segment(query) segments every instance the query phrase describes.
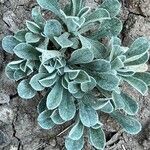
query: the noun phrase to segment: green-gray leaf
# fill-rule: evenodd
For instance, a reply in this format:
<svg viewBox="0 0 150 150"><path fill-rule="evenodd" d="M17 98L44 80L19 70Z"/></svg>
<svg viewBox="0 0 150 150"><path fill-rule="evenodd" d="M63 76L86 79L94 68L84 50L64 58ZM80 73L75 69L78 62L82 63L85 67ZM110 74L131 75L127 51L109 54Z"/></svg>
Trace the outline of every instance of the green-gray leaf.
<svg viewBox="0 0 150 150"><path fill-rule="evenodd" d="M59 80L52 89L50 93L49 93L47 97L47 101L46 104L48 109L52 110L58 107L60 104L63 98L63 88L59 82Z"/></svg>
<svg viewBox="0 0 150 150"><path fill-rule="evenodd" d="M111 17L114 17L119 14L121 7L121 3L117 1L119 0L105 0L100 6L100 8L102 8L106 9L109 13Z"/></svg>
<svg viewBox="0 0 150 150"><path fill-rule="evenodd" d="M33 98L36 94L36 92L31 86L29 83L29 80L25 79L26 80L22 80L19 84L17 88L18 94L21 98L25 99L29 99Z"/></svg>
<svg viewBox="0 0 150 150"><path fill-rule="evenodd" d="M27 43L35 43L39 42L40 38L40 36L31 32L27 32L25 36L25 39Z"/></svg>
<svg viewBox="0 0 150 150"><path fill-rule="evenodd" d="M122 114L118 112L113 112L111 115L112 117L116 119L118 123L122 126L125 131L126 132L130 134L134 134L132 135L139 133L141 130L141 124L134 118L130 116Z"/></svg>
<svg viewBox="0 0 150 150"><path fill-rule="evenodd" d="M113 92L113 101L115 105L115 109L123 109L127 114L131 115L135 115L137 113L138 109L138 103L126 94L122 92L120 93L122 94L118 94L115 92Z"/></svg>
<svg viewBox="0 0 150 150"><path fill-rule="evenodd" d="M91 62L94 58L94 54L88 49L82 48L84 49L80 49L76 50L73 52L69 61L70 62L73 64L82 64Z"/></svg>
<svg viewBox="0 0 150 150"><path fill-rule="evenodd" d="M68 137L73 140L78 140L83 136L84 128L83 124L78 120L77 122L73 127L69 133Z"/></svg>
<svg viewBox="0 0 150 150"><path fill-rule="evenodd" d="M104 132L103 131L101 128L96 129L90 128L89 131L89 139L91 143L95 148L99 150L103 150L105 146L106 141Z"/></svg>
<svg viewBox="0 0 150 150"><path fill-rule="evenodd" d="M66 121L73 119L73 117L74 117L76 112L76 108L73 97L72 97L70 93L64 89L63 92L63 99L61 103L61 105L60 103L58 110L59 108L59 113L62 119Z"/></svg>
<svg viewBox="0 0 150 150"><path fill-rule="evenodd" d="M91 127L97 124L98 122L98 115L96 111L97 110L95 110L90 106L86 105L82 103L80 103L79 112L80 119L84 126L89 127Z"/></svg>
<svg viewBox="0 0 150 150"><path fill-rule="evenodd" d="M55 124L54 123L51 119L50 117L51 115L51 111L50 110L46 110L41 113L39 115L37 119L39 125L44 129L52 129L53 128Z"/></svg>
<svg viewBox="0 0 150 150"><path fill-rule="evenodd" d="M84 145L84 138L82 137L78 140L73 140L69 138L66 138L65 142L65 146L67 150L82 150Z"/></svg>
<svg viewBox="0 0 150 150"><path fill-rule="evenodd" d="M26 59L39 60L39 58L40 52L39 52L32 46L26 43L21 43L17 45L14 49L14 53L19 57L23 59Z"/></svg>
<svg viewBox="0 0 150 150"><path fill-rule="evenodd" d="M2 46L5 51L12 54L15 53L13 51L14 47L20 43L19 41L12 36L7 36L3 38L2 42Z"/></svg>

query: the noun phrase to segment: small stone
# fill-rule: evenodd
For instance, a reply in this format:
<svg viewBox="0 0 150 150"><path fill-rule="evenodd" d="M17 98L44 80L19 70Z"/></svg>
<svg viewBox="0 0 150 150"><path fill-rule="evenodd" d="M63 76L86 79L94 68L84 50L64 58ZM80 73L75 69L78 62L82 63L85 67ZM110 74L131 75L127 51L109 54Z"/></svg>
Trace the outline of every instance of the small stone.
<svg viewBox="0 0 150 150"><path fill-rule="evenodd" d="M57 140L53 139L50 141L50 145L54 147L56 146L56 141Z"/></svg>
<svg viewBox="0 0 150 150"><path fill-rule="evenodd" d="M10 99L9 95L5 94L2 90L2 92L0 92L0 104L4 104L7 103L8 104L10 100Z"/></svg>
<svg viewBox="0 0 150 150"><path fill-rule="evenodd" d="M7 145L8 143L8 137L4 132L0 130L0 148L1 148Z"/></svg>

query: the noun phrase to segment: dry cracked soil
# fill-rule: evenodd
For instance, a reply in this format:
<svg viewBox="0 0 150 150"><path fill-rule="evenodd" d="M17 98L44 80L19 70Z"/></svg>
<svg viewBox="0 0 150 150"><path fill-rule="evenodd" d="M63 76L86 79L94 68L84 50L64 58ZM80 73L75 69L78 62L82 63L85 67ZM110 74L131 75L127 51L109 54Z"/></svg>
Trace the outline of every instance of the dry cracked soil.
<svg viewBox="0 0 150 150"><path fill-rule="evenodd" d="M37 5L36 0L0 0L0 150L64 150L64 139L66 135L66 132L61 133L67 128L69 124L63 125L65 126L60 126L52 130L46 131L39 127L36 120L37 116L36 110L36 106L42 95L37 95L33 100L29 101L22 101L18 96L16 90L16 83L6 78L4 71L4 69L7 63L15 58L6 53L2 50L1 43L3 37L16 31L21 28L25 26L25 20L29 20L31 16L31 8ZM138 135L132 136L122 132L121 128L107 116L104 117L105 122L104 123L106 135L107 143L106 150L150 150L150 94L144 98L134 90L127 86L124 86L125 90L131 95L136 98L140 105L140 109L137 117L139 118L143 126L142 130ZM128 45L136 38L140 36L147 36L150 40L150 0L120 0L122 3L122 11L120 15L124 26L121 35L122 40L124 45ZM87 4L93 7L97 6L100 2L100 0L87 0ZM93 148L86 142L84 150L92 150ZM61 0L62 5L68 0ZM46 15L49 17L50 13Z"/></svg>

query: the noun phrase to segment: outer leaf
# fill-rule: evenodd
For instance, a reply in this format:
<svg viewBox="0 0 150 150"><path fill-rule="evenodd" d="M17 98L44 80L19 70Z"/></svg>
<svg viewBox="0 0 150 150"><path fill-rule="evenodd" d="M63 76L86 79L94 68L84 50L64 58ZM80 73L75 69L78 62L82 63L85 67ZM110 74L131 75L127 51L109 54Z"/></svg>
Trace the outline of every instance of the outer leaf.
<svg viewBox="0 0 150 150"><path fill-rule="evenodd" d="M63 124L65 121L61 118L57 109L56 110L55 109L51 115L51 118L54 123L58 125Z"/></svg>
<svg viewBox="0 0 150 150"><path fill-rule="evenodd" d="M57 82L54 87L53 87L51 91L48 95L47 97L47 101L46 104L48 109L52 110L58 107L60 104L63 98L63 89L60 83L58 82Z"/></svg>
<svg viewBox="0 0 150 150"><path fill-rule="evenodd" d="M112 91L117 87L119 83L119 79L116 75L108 73L98 73L94 78L96 79L98 86L105 90Z"/></svg>
<svg viewBox="0 0 150 150"><path fill-rule="evenodd" d="M135 115L137 113L138 109L138 103L126 94L122 92L120 93L122 94L118 94L114 92L113 93L113 99L115 106L116 109L123 109L127 114L131 115Z"/></svg>
<svg viewBox="0 0 150 150"><path fill-rule="evenodd" d="M37 107L37 111L39 114L46 110L47 109L46 105L47 95L47 93L41 100L39 103Z"/></svg>
<svg viewBox="0 0 150 150"><path fill-rule="evenodd" d="M90 7L83 7L79 12L77 16L80 17L84 17L89 13L90 9Z"/></svg>
<svg viewBox="0 0 150 150"><path fill-rule="evenodd" d="M122 60L118 57L112 61L111 64L111 68L116 70L124 67L124 62L123 64Z"/></svg>
<svg viewBox="0 0 150 150"><path fill-rule="evenodd" d="M102 21L108 19L110 19L110 16L107 10L102 8L99 8L97 9L88 16L86 18L86 23L84 24L87 24L98 21Z"/></svg>
<svg viewBox="0 0 150 150"><path fill-rule="evenodd" d="M59 6L57 2L57 0L37 0L37 2L42 8L47 9L51 11L57 15L61 14L60 13L60 11L58 10L60 10Z"/></svg>
<svg viewBox="0 0 150 150"><path fill-rule="evenodd" d="M140 73L136 73L135 72L134 77L139 79L143 81L149 86L150 86L150 73L148 72L144 72Z"/></svg>
<svg viewBox="0 0 150 150"><path fill-rule="evenodd" d="M110 115L118 121L116 122L120 122L119 123L123 128L125 131L126 132L130 134L136 134L140 132L141 130L141 124L134 118L130 116L121 114L122 113L116 112L114 112Z"/></svg>
<svg viewBox="0 0 150 150"><path fill-rule="evenodd" d="M68 137L65 141L65 146L67 150L82 150L84 145L84 138L82 137L78 140L76 140L76 141L69 138Z"/></svg>
<svg viewBox="0 0 150 150"><path fill-rule="evenodd" d="M143 56L145 52L146 53L149 49L150 44L149 43L148 39L141 37L136 40L135 41L131 46L127 52L126 53L127 58L129 58L139 55L143 54Z"/></svg>
<svg viewBox="0 0 150 150"><path fill-rule="evenodd" d="M60 23L56 20L54 19L49 20L47 21L45 26L44 29L44 33L47 37L51 38L55 36L60 36L62 31L62 27Z"/></svg>
<svg viewBox="0 0 150 150"><path fill-rule="evenodd" d="M93 37L94 39L98 39L99 37L99 39L106 36L110 37L119 35L122 29L122 22L117 18L111 18L113 19L104 20L101 25L100 30L96 33L95 33Z"/></svg>
<svg viewBox="0 0 150 150"><path fill-rule="evenodd" d="M25 36L25 39L27 43L35 43L39 42L40 38L40 36L31 32L27 32Z"/></svg>
<svg viewBox="0 0 150 150"><path fill-rule="evenodd" d="M103 112L108 113L112 113L114 109L113 105L112 104L109 100L106 105L103 106L100 110Z"/></svg>
<svg viewBox="0 0 150 150"><path fill-rule="evenodd" d="M47 74L43 73L39 73L35 75L31 78L30 83L30 84L34 90L39 91L40 91L44 90L44 86L42 86L39 82L40 79L44 78Z"/></svg>
<svg viewBox="0 0 150 150"><path fill-rule="evenodd" d="M137 78L131 77L121 77L132 86L139 92L143 95L147 94L148 90L148 88L146 84L147 83L145 83L141 80Z"/></svg>
<svg viewBox="0 0 150 150"><path fill-rule="evenodd" d="M90 70L98 72L107 72L111 70L111 67L110 62L107 61L103 59L97 59L85 65L87 69L88 68Z"/></svg>
<svg viewBox="0 0 150 150"><path fill-rule="evenodd" d="M97 149L99 150L103 150L105 146L106 141L104 132L103 131L101 128L96 129L90 128L89 131L90 131L89 136L91 144Z"/></svg>
<svg viewBox="0 0 150 150"><path fill-rule="evenodd" d="M76 50L73 52L69 61L73 64L82 64L91 62L94 58L94 56L92 52L88 49L83 48L85 49L80 49Z"/></svg>
<svg viewBox="0 0 150 150"><path fill-rule="evenodd" d="M54 123L51 119L50 117L51 115L51 111L50 110L46 110L41 113L39 115L37 119L39 125L44 129L49 129L53 128L55 124Z"/></svg>
<svg viewBox="0 0 150 150"><path fill-rule="evenodd" d="M83 136L84 128L83 124L78 120L78 121L73 127L69 133L68 138L72 139L73 140L78 140Z"/></svg>
<svg viewBox="0 0 150 150"><path fill-rule="evenodd" d="M45 20L42 16L41 12L40 7L37 6L33 8L32 11L32 17L35 22L40 26L43 27L43 25L44 25L46 21Z"/></svg>
<svg viewBox="0 0 150 150"><path fill-rule="evenodd" d="M36 94L36 92L31 86L29 83L30 82L26 79L24 80L22 80L19 84L17 88L18 94L21 98L25 99L29 99L33 98Z"/></svg>
<svg viewBox="0 0 150 150"><path fill-rule="evenodd" d="M26 25L28 29L32 32L36 34L40 34L42 30L41 29L36 23L30 21L26 21Z"/></svg>
<svg viewBox="0 0 150 150"><path fill-rule="evenodd" d="M15 53L13 51L14 47L20 43L19 41L12 36L7 36L3 38L2 42L2 46L5 51L12 54Z"/></svg>
<svg viewBox="0 0 150 150"><path fill-rule="evenodd" d="M22 42L25 42L25 34L28 32L25 30L22 30L18 31L17 34L16 32L14 36L18 41Z"/></svg>
<svg viewBox="0 0 150 150"><path fill-rule="evenodd" d="M103 8L107 10L111 16L112 17L116 17L114 16L118 15L119 11L120 13L121 3L117 1L119 0L105 0L100 6L100 8Z"/></svg>
<svg viewBox="0 0 150 150"><path fill-rule="evenodd" d="M80 119L83 125L87 127L91 127L97 124L98 122L98 115L96 111L90 106L86 105L82 103L80 104L79 113Z"/></svg>
<svg viewBox="0 0 150 150"><path fill-rule="evenodd" d="M72 97L68 91L64 90L63 95L63 99L60 105L59 106L59 113L62 119L66 121L73 119L73 117L74 117L76 112L76 108L73 97Z"/></svg>
<svg viewBox="0 0 150 150"><path fill-rule="evenodd" d="M39 58L40 53L32 46L26 43L21 43L19 44L14 48L14 52L17 56L21 58L26 59L38 60Z"/></svg>

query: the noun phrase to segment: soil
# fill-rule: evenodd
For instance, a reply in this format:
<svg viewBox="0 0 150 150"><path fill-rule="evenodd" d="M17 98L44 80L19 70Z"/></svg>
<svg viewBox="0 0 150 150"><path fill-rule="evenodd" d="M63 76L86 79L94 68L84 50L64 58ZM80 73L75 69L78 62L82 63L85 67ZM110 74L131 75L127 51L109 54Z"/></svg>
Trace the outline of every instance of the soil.
<svg viewBox="0 0 150 150"><path fill-rule="evenodd" d="M1 41L4 36L11 34L21 28L25 26L25 20L30 20L32 7L37 6L36 0L0 0L0 150L64 150L64 139L66 135L66 132L61 133L67 128L70 123L58 127L52 130L44 130L39 127L36 120L37 116L36 108L37 104L41 97L41 95L37 95L34 99L28 101L24 101L19 98L16 91L16 87L17 83L11 81L5 76L4 69L7 63L14 59L14 56L8 54L3 51L1 45ZM150 150L150 99L150 93L145 97L143 97L130 87L126 86L123 88L131 95L136 98L140 105L140 109L137 116L141 122L143 127L141 132L138 135L132 136L122 132L121 128L112 120L108 116L104 117L104 125L106 134L107 142L106 150ZM120 0L122 3L122 11L120 16L124 24L123 30L120 36L121 36L124 45L128 45L135 39L140 36L145 36L150 39L150 0ZM87 0L87 4L94 7L100 3L100 0ZM86 142L84 150L92 150L92 147ZM63 6L66 0L60 0Z"/></svg>

